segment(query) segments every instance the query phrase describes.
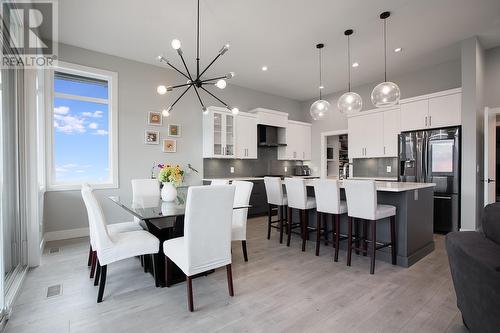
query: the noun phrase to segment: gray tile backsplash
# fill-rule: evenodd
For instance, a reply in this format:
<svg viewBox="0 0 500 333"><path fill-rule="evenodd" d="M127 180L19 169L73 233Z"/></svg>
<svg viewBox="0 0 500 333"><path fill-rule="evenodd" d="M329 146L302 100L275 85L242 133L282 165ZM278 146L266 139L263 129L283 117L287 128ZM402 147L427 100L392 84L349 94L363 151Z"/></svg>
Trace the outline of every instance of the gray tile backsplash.
<svg viewBox="0 0 500 333"><path fill-rule="evenodd" d="M294 169L293 171L294 166L300 165L304 164L300 161L285 161L277 160L277 147L258 147L258 159L254 160L230 159L203 159L204 178L215 178L240 177L270 175L293 175ZM231 167L234 167L234 173L229 172ZM285 166L288 169L286 174L284 170Z"/></svg>
<svg viewBox="0 0 500 333"><path fill-rule="evenodd" d="M353 159L353 177L398 177L398 158L364 158L360 159ZM391 168L391 172L387 172L387 167Z"/></svg>

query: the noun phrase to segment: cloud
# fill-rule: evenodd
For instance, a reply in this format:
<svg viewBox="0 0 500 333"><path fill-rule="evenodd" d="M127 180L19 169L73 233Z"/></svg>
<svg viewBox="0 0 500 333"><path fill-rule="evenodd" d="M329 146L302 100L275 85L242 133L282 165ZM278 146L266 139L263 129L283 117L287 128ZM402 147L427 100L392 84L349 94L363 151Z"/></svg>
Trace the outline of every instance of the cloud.
<svg viewBox="0 0 500 333"><path fill-rule="evenodd" d="M54 108L54 114L61 115L66 115L70 112L70 108L66 106L59 106Z"/></svg>
<svg viewBox="0 0 500 333"><path fill-rule="evenodd" d="M105 136L108 135L108 131L100 129L96 131L92 134L97 135Z"/></svg>
<svg viewBox="0 0 500 333"><path fill-rule="evenodd" d="M91 129L96 129L98 128L98 124L94 122L91 123L87 126Z"/></svg>
<svg viewBox="0 0 500 333"><path fill-rule="evenodd" d="M85 133L86 131L84 124L84 120L76 116L68 115L54 114L54 127L57 131L62 132L66 134Z"/></svg>
<svg viewBox="0 0 500 333"><path fill-rule="evenodd" d="M100 110L93 112L82 112L82 116L85 117L98 118L102 118L103 116L103 111L98 111Z"/></svg>

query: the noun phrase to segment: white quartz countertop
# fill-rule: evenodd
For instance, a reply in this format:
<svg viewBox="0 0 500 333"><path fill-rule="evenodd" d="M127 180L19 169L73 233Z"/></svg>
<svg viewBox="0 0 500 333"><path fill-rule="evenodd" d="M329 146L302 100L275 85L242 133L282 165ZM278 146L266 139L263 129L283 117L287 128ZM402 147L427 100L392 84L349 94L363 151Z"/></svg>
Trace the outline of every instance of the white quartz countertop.
<svg viewBox="0 0 500 333"><path fill-rule="evenodd" d="M388 192L401 192L417 190L419 189L435 187L437 185L434 183L423 183L405 182L383 181L376 181L377 191ZM313 186L314 182L311 180L305 180L306 186ZM343 188L344 186L343 181L340 181L340 187Z"/></svg>
<svg viewBox="0 0 500 333"><path fill-rule="evenodd" d="M264 180L264 177L259 177L250 176L246 177L237 177L217 178L205 178L201 180L203 181L221 180L234 181L253 181ZM303 178L307 180L309 179L320 178L316 176L285 176L288 177L299 178Z"/></svg>

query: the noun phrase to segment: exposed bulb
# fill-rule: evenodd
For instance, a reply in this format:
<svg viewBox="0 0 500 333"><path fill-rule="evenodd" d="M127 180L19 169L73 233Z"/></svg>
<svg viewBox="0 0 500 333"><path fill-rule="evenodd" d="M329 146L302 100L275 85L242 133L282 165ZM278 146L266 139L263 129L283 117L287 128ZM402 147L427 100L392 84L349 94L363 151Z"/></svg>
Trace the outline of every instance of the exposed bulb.
<svg viewBox="0 0 500 333"><path fill-rule="evenodd" d="M337 103L337 106L340 112L344 114L352 114L361 111L362 107L362 99L360 95L354 92L347 92L342 95L339 99Z"/></svg>
<svg viewBox="0 0 500 333"><path fill-rule="evenodd" d="M166 94L167 90L167 87L164 85L159 85L157 88L157 93L161 95L162 95Z"/></svg>
<svg viewBox="0 0 500 333"><path fill-rule="evenodd" d="M229 44L225 44L220 50L219 52L221 56L222 55L225 54L229 49L230 45Z"/></svg>
<svg viewBox="0 0 500 333"><path fill-rule="evenodd" d="M235 107L231 109L231 111L233 115L237 115L239 113L239 109L236 107Z"/></svg>
<svg viewBox="0 0 500 333"><path fill-rule="evenodd" d="M171 43L172 48L175 50L177 50L181 48L181 44L180 40L176 39L173 39Z"/></svg>
<svg viewBox="0 0 500 333"><path fill-rule="evenodd" d="M172 108L173 107L168 107L167 109L163 109L162 111L162 115L165 117L169 117L170 116L170 112Z"/></svg>
<svg viewBox="0 0 500 333"><path fill-rule="evenodd" d="M206 115L209 113L208 109L206 107L202 107L203 114Z"/></svg>
<svg viewBox="0 0 500 333"><path fill-rule="evenodd" d="M329 110L330 106L329 102L325 100L317 100L311 105L310 110L311 117L315 120L318 120L322 118L326 115Z"/></svg>
<svg viewBox="0 0 500 333"><path fill-rule="evenodd" d="M221 79L219 80L215 83L215 85L216 87L220 89L224 89L225 88L227 84L225 80Z"/></svg>
<svg viewBox="0 0 500 333"><path fill-rule="evenodd" d="M226 74L226 79L231 79L236 75L235 72L228 72L230 73Z"/></svg>

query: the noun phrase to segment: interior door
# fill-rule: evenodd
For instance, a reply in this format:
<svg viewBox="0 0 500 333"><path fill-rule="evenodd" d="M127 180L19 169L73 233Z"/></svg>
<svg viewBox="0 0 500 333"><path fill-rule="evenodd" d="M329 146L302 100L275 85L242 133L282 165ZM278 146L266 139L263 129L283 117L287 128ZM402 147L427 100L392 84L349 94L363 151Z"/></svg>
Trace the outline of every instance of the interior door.
<svg viewBox="0 0 500 333"><path fill-rule="evenodd" d="M493 109L486 107L484 112L484 181L484 204L485 206L496 201L496 188L495 184L496 162L496 115L500 110L499 108Z"/></svg>

